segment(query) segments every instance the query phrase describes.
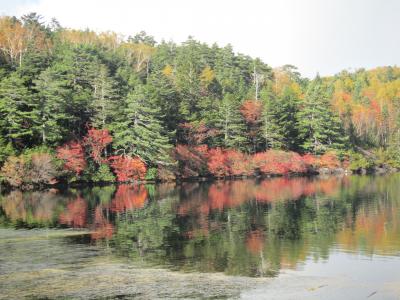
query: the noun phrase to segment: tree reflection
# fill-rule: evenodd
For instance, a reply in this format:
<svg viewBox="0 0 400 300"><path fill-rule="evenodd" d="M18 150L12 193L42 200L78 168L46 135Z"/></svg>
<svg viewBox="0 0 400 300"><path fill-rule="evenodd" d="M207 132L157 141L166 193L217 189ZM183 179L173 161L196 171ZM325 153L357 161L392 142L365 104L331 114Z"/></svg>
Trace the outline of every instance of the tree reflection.
<svg viewBox="0 0 400 300"><path fill-rule="evenodd" d="M333 247L370 255L374 254L395 255L400 249L400 174L387 177L375 177L277 178L258 181L254 180L219 181L211 183L183 183L177 187L174 183L155 186L125 185L89 188L81 190L34 192L26 193L15 191L3 196L1 201L0 219L20 227L53 226L66 226L74 228L86 228L91 231L92 242L113 248L115 253L153 264L171 267L175 269L211 272L217 271L235 275L258 276L276 276L282 268L294 268L311 257L316 260L328 258Z"/></svg>
<svg viewBox="0 0 400 300"><path fill-rule="evenodd" d="M74 200L70 201L67 205L65 210L60 214L59 218L59 222L73 228L82 228L86 227L87 223L87 213L88 205L86 201L79 196Z"/></svg>

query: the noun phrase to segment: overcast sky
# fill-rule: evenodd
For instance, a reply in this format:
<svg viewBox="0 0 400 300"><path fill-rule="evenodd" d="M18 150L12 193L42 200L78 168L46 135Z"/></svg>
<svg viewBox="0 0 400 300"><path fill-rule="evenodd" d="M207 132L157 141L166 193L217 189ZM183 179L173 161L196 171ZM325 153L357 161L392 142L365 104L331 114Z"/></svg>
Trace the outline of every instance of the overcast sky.
<svg viewBox="0 0 400 300"><path fill-rule="evenodd" d="M190 35L203 42L212 43L216 42L221 46L231 43L235 51L261 58L267 63L274 67L286 64L292 64L298 67L303 76L314 77L318 71L321 75L332 75L344 69L369 68L386 65L400 65L400 0L230 0L67 0L0 0L0 14L20 16L29 12L37 12L49 20L54 17L65 27L76 28L88 28L100 31L111 30L126 35L132 35L142 30L153 36L158 40L164 39L182 42Z"/></svg>

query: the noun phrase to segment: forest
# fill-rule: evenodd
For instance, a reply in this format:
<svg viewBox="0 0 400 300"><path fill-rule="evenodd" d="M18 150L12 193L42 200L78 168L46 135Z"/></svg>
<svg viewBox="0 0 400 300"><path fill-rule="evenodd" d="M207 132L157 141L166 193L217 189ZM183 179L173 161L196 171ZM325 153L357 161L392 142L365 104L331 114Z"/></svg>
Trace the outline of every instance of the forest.
<svg viewBox="0 0 400 300"><path fill-rule="evenodd" d="M0 16L0 154L1 180L12 186L38 186L66 182L123 182L139 180L157 180L164 181L211 176L220 178L240 176L302 174L315 172L322 169L341 169L356 172L366 172L378 169L395 169L400 167L400 68L393 66L380 67L370 70L343 71L333 76L326 77L304 78L292 64L273 69L260 59L235 52L232 46L207 45L190 37L180 45L169 40L159 42L144 32L125 37L113 32L100 32L64 28L54 19L47 23L36 12L20 17Z"/></svg>

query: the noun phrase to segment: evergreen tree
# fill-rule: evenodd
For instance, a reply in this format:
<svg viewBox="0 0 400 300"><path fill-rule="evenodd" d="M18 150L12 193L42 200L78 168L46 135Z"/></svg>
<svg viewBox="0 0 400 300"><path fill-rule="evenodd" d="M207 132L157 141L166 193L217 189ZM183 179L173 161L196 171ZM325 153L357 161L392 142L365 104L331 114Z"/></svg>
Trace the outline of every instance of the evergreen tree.
<svg viewBox="0 0 400 300"><path fill-rule="evenodd" d="M341 126L340 119L336 116L332 110L327 89L318 75L317 78L313 80L309 86L303 102L303 106L297 115L299 122L298 128L299 132L299 136L302 142L301 149L305 152L310 152L316 154L320 154L332 149L343 149L345 145L346 140Z"/></svg>
<svg viewBox="0 0 400 300"><path fill-rule="evenodd" d="M240 103L231 93L227 93L221 101L219 102L214 122L214 126L218 129L221 134L220 146L228 148L243 149L246 142L245 125L241 114L239 109L240 107Z"/></svg>
<svg viewBox="0 0 400 300"><path fill-rule="evenodd" d="M268 148L282 149L294 151L298 150L298 123L297 125L298 104L299 100L296 94L290 87L286 87L283 92L282 96L271 95L268 98L264 107L263 116L263 130L266 141L266 144Z"/></svg>
<svg viewBox="0 0 400 300"><path fill-rule="evenodd" d="M114 135L114 145L118 150L122 150L126 154L136 155L150 164L164 164L169 162L169 151L171 147L169 140L164 130L161 125L161 120L160 109L154 106L149 100L145 87L139 84L135 89L128 94L125 103L124 111L122 117L113 125Z"/></svg>
<svg viewBox="0 0 400 300"><path fill-rule="evenodd" d="M117 88L115 80L108 75L108 71L106 66L101 65L97 68L98 72L91 82L93 93L93 99L91 103L92 109L91 123L93 127L100 128L104 128L111 123L113 119L118 111L117 106L117 101L119 97Z"/></svg>
<svg viewBox="0 0 400 300"><path fill-rule="evenodd" d="M22 148L27 144L31 144L35 135L35 128L38 122L37 107L32 100L32 95L29 90L25 87L23 79L19 77L18 73L14 72L9 76L0 81L0 130L3 138L4 138L15 147Z"/></svg>
<svg viewBox="0 0 400 300"><path fill-rule="evenodd" d="M70 112L69 108L72 102L71 75L65 65L55 65L41 73L35 82L34 80L35 88L38 92L37 97L39 116L39 125L40 137L43 144L54 145L65 139L75 130L73 124L73 117Z"/></svg>

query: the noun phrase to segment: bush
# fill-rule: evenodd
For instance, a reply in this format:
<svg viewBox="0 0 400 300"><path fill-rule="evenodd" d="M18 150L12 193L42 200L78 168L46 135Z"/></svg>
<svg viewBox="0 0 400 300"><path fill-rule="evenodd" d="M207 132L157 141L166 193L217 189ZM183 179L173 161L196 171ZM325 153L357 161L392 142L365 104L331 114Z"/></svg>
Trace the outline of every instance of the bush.
<svg viewBox="0 0 400 300"><path fill-rule="evenodd" d="M113 182L115 181L115 177L110 168L107 164L101 164L98 169L93 175L90 179L94 182Z"/></svg>
<svg viewBox="0 0 400 300"><path fill-rule="evenodd" d="M160 165L158 168L158 179L162 181L174 181L176 178L173 166L166 166Z"/></svg>
<svg viewBox="0 0 400 300"><path fill-rule="evenodd" d="M394 168L400 168L400 154L399 150L394 147L391 147L386 149L382 148L376 149L374 152L376 165L381 166L381 167L388 166Z"/></svg>
<svg viewBox="0 0 400 300"><path fill-rule="evenodd" d="M158 175L158 171L157 168L149 168L147 171L145 178L147 180L156 180Z"/></svg>
<svg viewBox="0 0 400 300"><path fill-rule="evenodd" d="M362 170L362 169L367 170L373 167L373 163L372 161L368 159L360 153L353 152L349 152L348 154L349 164L349 169L353 171L357 171Z"/></svg>
<svg viewBox="0 0 400 300"><path fill-rule="evenodd" d="M125 182L133 180L144 180L146 173L146 167L144 163L137 157L133 158L128 156L113 156L109 158L110 164L117 177L117 181L121 182Z"/></svg>
<svg viewBox="0 0 400 300"><path fill-rule="evenodd" d="M321 156L319 160L319 166L320 168L324 168L333 169L341 167L341 163L336 154L337 153L331 152L327 152Z"/></svg>
<svg viewBox="0 0 400 300"><path fill-rule="evenodd" d="M307 172L307 167L302 158L299 154L292 152L287 152L279 150L268 150L268 151L255 154L253 157L253 161L254 165L261 173L266 174L272 174L283 175L291 173L303 173Z"/></svg>
<svg viewBox="0 0 400 300"><path fill-rule="evenodd" d="M12 156L8 157L1 170L1 173L4 179L13 187L25 187L33 185L42 185L55 184L57 181L57 177L59 174L59 168L57 162L52 154L44 152L47 149L42 149L33 149L19 156ZM41 152L34 152L39 151Z"/></svg>
<svg viewBox="0 0 400 300"><path fill-rule="evenodd" d="M210 149L208 156L209 158L207 163L208 169L210 173L217 177L222 177L229 176L230 174L226 152L220 148L216 148L214 149Z"/></svg>
<svg viewBox="0 0 400 300"><path fill-rule="evenodd" d="M6 161L3 166L1 170L2 178L3 176L4 180L14 187L22 186L26 171L25 170L26 165L25 158L22 156L17 157L13 156L10 156Z"/></svg>
<svg viewBox="0 0 400 300"><path fill-rule="evenodd" d="M208 159L208 149L207 145L191 146L178 144L175 148L173 155L173 159L178 162L178 174L184 178L194 177L207 175L208 171L207 161Z"/></svg>

